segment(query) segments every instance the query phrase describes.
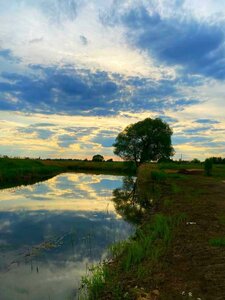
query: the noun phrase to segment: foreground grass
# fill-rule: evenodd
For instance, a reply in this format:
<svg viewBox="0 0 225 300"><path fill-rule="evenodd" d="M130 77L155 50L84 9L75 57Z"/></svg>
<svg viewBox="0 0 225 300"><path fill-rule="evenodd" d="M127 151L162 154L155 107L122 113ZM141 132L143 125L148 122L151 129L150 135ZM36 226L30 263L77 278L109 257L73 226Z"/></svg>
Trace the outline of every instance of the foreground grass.
<svg viewBox="0 0 225 300"><path fill-rule="evenodd" d="M147 190L142 195L157 190L157 201L145 211L134 236L128 240L114 245L110 249L112 259L90 269L88 274L82 280L82 294L80 299L98 300L117 299L162 299L166 300L173 299L185 299L191 295L192 299L217 299L217 293L222 294L223 276L215 283L206 282L204 276L204 268L209 272L207 268L211 265L213 270L207 276L215 277L215 269L219 259L224 262L223 252L214 252L225 245L224 235L224 216L221 216L221 204L225 210L224 193L225 165L214 165L212 177L204 176L203 165L184 165L178 164L175 169L174 164L161 165L147 164L140 169L138 175L138 183L142 191ZM183 172L187 170L202 170L202 172ZM207 292L202 292L201 287L207 285ZM129 203L134 206L134 201ZM153 198L149 196L149 202ZM219 236L218 228L221 228ZM206 255L207 259L202 261Z"/></svg>
<svg viewBox="0 0 225 300"><path fill-rule="evenodd" d="M126 279L121 281L121 274L133 275L131 276L136 279L136 283L145 276L147 271L143 264L146 258L151 262L151 267L162 257L170 243L172 238L173 228L177 226L185 219L185 215L180 215L169 217L162 214L157 214L148 222L142 227L137 230L135 236L126 241L118 243L112 246L110 250L112 258L116 264L112 269L109 264L105 263L96 266L90 269L88 274L82 278L83 294L83 299L95 300L98 299L134 299L138 292L136 289L127 291L124 288L124 284Z"/></svg>

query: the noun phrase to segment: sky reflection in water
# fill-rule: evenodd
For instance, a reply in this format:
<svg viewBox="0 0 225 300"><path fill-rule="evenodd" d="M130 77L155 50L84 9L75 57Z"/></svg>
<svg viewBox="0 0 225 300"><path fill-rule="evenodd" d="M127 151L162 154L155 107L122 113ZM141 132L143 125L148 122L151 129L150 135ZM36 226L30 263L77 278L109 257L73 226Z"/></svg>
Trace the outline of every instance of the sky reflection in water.
<svg viewBox="0 0 225 300"><path fill-rule="evenodd" d="M69 174L63 174L47 181L30 186L0 191L0 299L8 300L39 299L75 299L76 289L79 285L80 277L84 275L87 266L104 258L106 254L107 247L112 243L121 239L125 239L132 231L131 226L123 220L115 211L114 205L111 200L113 190L122 186L122 177L105 175Z"/></svg>

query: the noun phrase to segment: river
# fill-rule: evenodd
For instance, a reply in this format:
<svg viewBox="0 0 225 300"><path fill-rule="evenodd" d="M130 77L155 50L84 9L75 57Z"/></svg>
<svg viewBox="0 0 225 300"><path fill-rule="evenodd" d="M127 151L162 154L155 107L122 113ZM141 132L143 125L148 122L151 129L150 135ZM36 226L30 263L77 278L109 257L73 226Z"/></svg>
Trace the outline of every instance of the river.
<svg viewBox="0 0 225 300"><path fill-rule="evenodd" d="M105 259L107 254L107 248L113 243L127 238L133 231L133 226L121 218L120 214L116 211L112 196L114 191L123 185L123 176L99 175L92 175L80 173L64 173L44 182L17 188L6 189L0 191L0 300L51 300L77 299L81 280L91 266Z"/></svg>

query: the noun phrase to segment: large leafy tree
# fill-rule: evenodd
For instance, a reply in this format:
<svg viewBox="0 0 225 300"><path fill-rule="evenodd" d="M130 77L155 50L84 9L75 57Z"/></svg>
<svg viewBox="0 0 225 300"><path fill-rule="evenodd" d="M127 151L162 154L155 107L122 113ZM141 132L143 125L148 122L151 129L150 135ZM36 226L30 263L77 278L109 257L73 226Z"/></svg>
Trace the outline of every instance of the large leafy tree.
<svg viewBox="0 0 225 300"><path fill-rule="evenodd" d="M174 150L171 144L172 131L168 124L159 118L153 119L147 118L144 120L128 126L120 133L118 135L114 144L114 153L120 157L125 160L134 161L138 165L144 162L149 161L155 161L164 158L168 159L174 154Z"/></svg>

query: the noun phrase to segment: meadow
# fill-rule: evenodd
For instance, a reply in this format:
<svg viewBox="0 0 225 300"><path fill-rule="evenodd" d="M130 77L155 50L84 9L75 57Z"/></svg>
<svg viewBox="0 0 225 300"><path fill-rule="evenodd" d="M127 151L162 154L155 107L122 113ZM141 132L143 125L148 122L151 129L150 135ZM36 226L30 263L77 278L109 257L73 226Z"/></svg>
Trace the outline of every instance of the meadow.
<svg viewBox="0 0 225 300"><path fill-rule="evenodd" d="M130 173L135 174L136 170L135 165L129 162L94 162L90 161L68 160L49 160L18 158L0 157L0 188L10 187L29 184L48 179L58 174L65 172L83 172L105 174L121 174L121 175Z"/></svg>
<svg viewBox="0 0 225 300"><path fill-rule="evenodd" d="M161 299L166 300L179 299L222 299L225 292L225 278L223 272L225 265L225 254L222 250L224 246L225 230L224 226L225 214L225 165L213 165L212 176L206 176L202 164L145 164L139 168L136 182L140 197L131 201L127 201L127 205L142 209L141 217L135 233L129 240L113 245L109 250L110 260L92 268L83 279L84 299L96 300L101 299ZM130 212L130 209L123 209L123 212ZM125 193L123 193L123 202Z"/></svg>

